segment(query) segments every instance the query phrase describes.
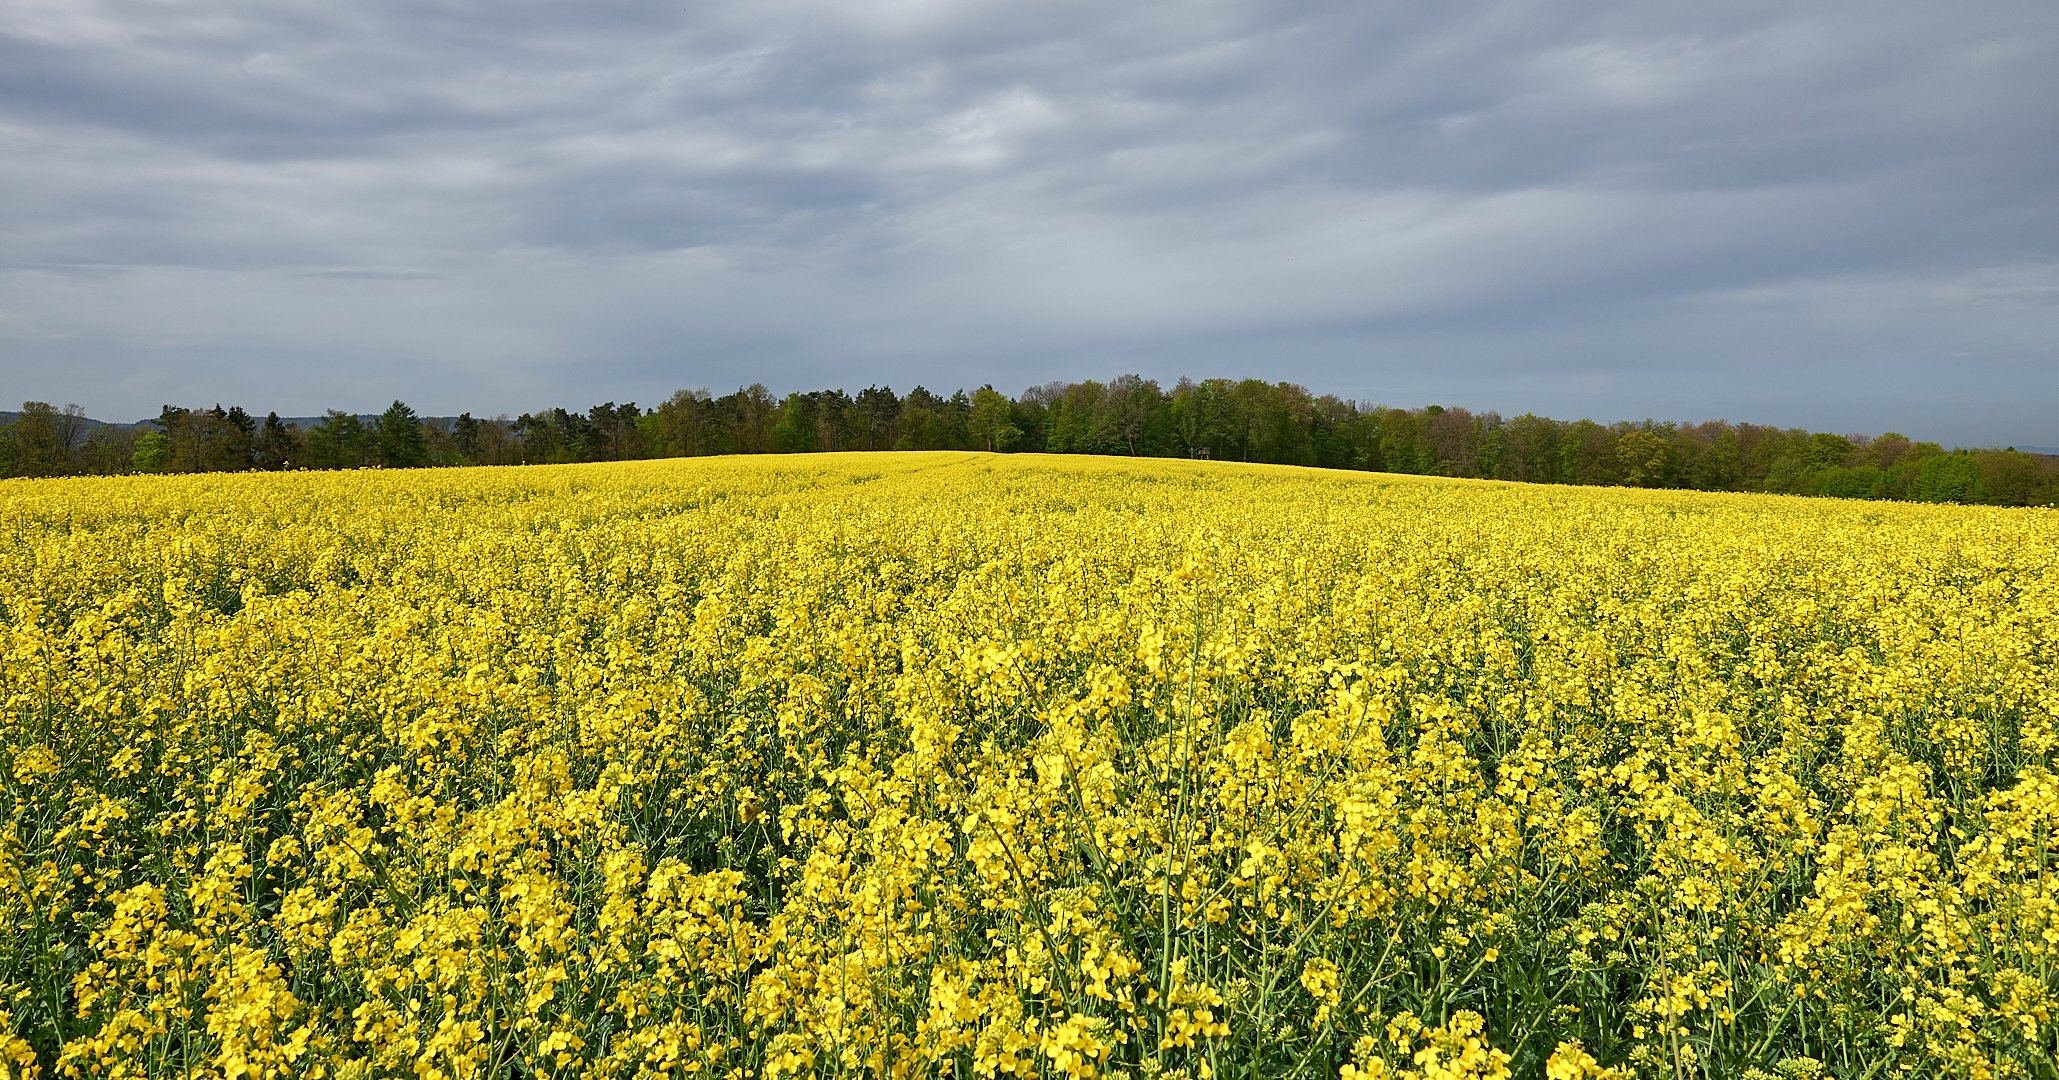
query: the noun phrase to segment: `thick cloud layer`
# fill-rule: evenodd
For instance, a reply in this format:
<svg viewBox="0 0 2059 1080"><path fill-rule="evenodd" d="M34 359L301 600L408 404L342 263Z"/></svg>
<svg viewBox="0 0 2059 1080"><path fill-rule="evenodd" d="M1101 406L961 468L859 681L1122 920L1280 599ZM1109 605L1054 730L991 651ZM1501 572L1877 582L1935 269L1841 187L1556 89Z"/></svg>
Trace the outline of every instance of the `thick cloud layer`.
<svg viewBox="0 0 2059 1080"><path fill-rule="evenodd" d="M375 408L397 396L432 414L658 399L676 387L1025 384L1118 373L1263 375L1362 400L1614 418L1730 418L1862 432L1892 428L1950 443L2059 445L2059 10L2046 0L1951 6L1911 3L1178 3L760 0L692 5L398 0L337 5L239 0L0 0L0 372L7 397L78 401L94 415L131 419L167 403L233 402L290 413Z"/></svg>

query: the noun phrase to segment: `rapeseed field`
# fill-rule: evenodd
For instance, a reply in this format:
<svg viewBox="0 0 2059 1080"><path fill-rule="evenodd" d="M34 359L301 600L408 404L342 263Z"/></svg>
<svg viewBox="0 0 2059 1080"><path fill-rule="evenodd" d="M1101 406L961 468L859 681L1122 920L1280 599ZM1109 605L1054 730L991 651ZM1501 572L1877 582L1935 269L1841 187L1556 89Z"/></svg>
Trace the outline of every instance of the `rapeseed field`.
<svg viewBox="0 0 2059 1080"><path fill-rule="evenodd" d="M0 484L0 1078L45 1077L1550 1077L2054 1077L2059 904L2059 513L1511 485L1203 463L884 453L479 470L88 479Z"/></svg>

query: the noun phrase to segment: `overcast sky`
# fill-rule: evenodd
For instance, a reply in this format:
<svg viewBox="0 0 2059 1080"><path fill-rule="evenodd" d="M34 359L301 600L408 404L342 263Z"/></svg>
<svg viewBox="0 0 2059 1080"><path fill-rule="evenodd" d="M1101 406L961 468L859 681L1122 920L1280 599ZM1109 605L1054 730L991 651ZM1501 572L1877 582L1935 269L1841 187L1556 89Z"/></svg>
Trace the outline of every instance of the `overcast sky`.
<svg viewBox="0 0 2059 1080"><path fill-rule="evenodd" d="M1605 419L1727 419L1983 444L2059 445L2059 5L2050 0L1515 3L1207 0L1185 3L750 0L736 3L527 0L0 0L0 407L35 397L120 421L217 401L290 415L377 410L398 396L426 415L660 400L675 388L1000 387L1121 374L1284 378L1359 401Z"/></svg>

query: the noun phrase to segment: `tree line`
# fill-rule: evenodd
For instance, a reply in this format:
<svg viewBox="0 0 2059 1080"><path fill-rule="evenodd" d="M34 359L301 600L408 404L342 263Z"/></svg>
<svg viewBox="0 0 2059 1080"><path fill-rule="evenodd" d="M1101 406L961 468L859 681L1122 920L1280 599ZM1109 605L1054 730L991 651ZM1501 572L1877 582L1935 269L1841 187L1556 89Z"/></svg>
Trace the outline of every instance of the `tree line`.
<svg viewBox="0 0 2059 1080"><path fill-rule="evenodd" d="M1169 388L1135 374L1106 381L1050 382L1011 398L989 386L944 396L919 386L903 395L886 386L775 395L757 383L723 396L683 389L652 409L610 402L579 411L557 407L518 416L423 418L399 400L374 418L332 410L311 423L288 423L273 412L260 420L242 409L165 407L154 421L135 427L94 425L77 408L30 401L0 431L0 476L569 463L726 454L948 449L1198 458L1549 483L1794 493L1859 498L2021 505L2059 505L2059 458L2010 450L1951 450L1892 432L1870 437L1718 421L1700 423L1563 421L1526 413L1512 418L1453 407L1394 408L1317 395L1296 383L1184 378Z"/></svg>

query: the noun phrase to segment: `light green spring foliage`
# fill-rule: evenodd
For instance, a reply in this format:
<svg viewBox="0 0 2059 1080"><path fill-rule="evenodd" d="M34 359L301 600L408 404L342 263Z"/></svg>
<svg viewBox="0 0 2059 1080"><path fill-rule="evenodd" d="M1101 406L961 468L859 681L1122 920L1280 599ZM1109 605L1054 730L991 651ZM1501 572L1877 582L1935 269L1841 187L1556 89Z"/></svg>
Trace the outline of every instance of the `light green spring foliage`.
<svg viewBox="0 0 2059 1080"><path fill-rule="evenodd" d="M1020 1076L1708 1077L2054 1076L2053 949L2059 946L2059 514L1490 484L1221 465L941 454L709 460L509 470L46 481L0 485L0 994L0 1077Z"/></svg>

